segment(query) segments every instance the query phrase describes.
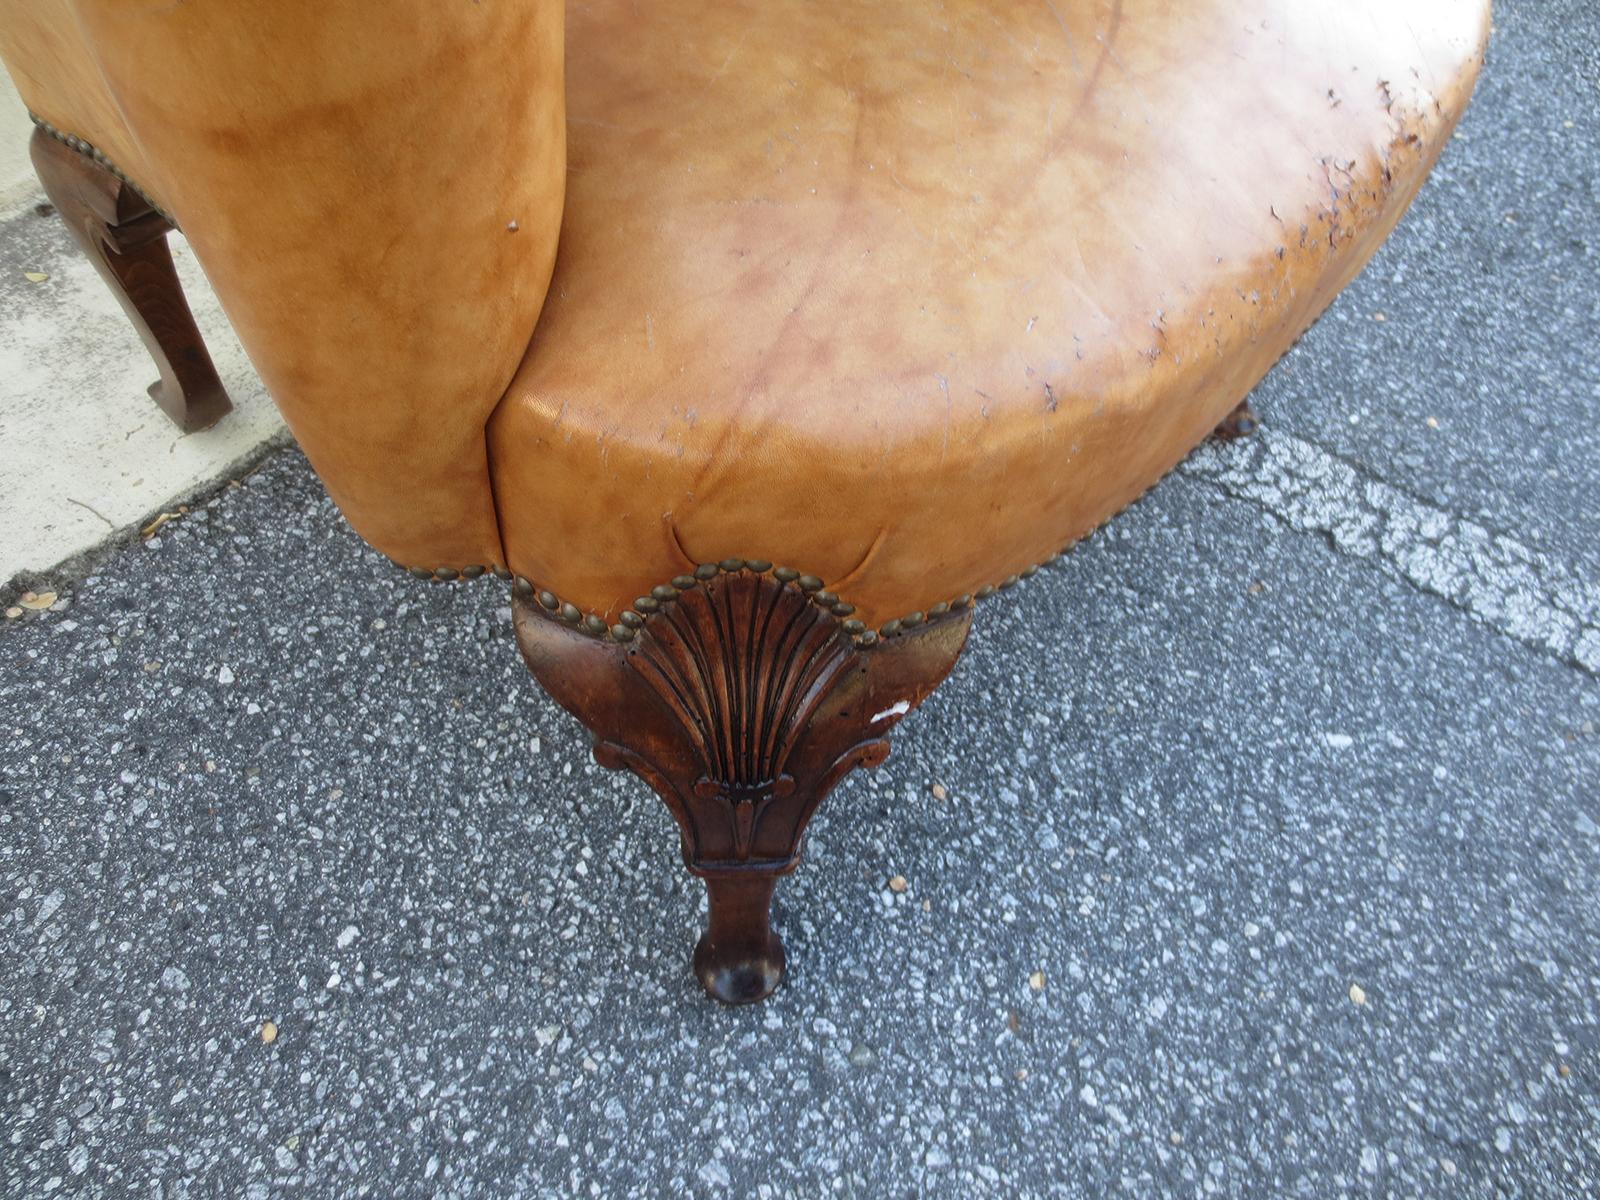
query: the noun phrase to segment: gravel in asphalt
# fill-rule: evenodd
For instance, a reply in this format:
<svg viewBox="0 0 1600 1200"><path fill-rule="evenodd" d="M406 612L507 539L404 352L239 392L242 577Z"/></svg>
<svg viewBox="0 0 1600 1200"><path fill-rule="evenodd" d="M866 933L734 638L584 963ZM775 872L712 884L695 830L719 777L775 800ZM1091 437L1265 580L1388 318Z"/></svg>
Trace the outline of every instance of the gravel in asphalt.
<svg viewBox="0 0 1600 1200"><path fill-rule="evenodd" d="M704 999L687 966L705 909L663 806L638 782L595 766L580 727L543 697L517 659L502 586L418 584L359 543L293 450L64 589L55 609L0 624L0 1187L16 1196L939 1195L1594 1196L1600 1185L1600 688L1596 684L1594 287L1567 281L1593 262L1585 228L1555 192L1594 186L1569 118L1594 136L1592 11L1505 3L1488 79L1443 167L1381 258L1255 395L1268 427L1251 441L1207 448L1059 566L986 605L952 679L898 730L885 767L849 778L819 811L803 867L778 892L791 974L765 1005L728 1011Z"/></svg>

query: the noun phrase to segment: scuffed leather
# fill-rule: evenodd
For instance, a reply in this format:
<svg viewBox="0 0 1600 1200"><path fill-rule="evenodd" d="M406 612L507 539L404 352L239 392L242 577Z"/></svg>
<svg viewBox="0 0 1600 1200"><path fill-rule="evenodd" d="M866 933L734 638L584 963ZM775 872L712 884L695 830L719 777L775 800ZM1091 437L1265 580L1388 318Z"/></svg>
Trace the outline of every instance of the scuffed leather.
<svg viewBox="0 0 1600 1200"><path fill-rule="evenodd" d="M504 563L583 608L613 616L647 588L703 560L769 558L821 576L873 625L999 580L1071 542L1148 488L1226 414L1371 255L1410 201L1468 100L1487 33L1486 0L996 1L932 4L919 0L596 0L568 14L569 119L563 113L562 5L556 0L393 0L1 0L0 49L34 111L102 148L182 224L260 371L330 490L360 532L396 559L424 567Z"/></svg>
<svg viewBox="0 0 1600 1200"><path fill-rule="evenodd" d="M180 223L263 380L334 498L360 533L397 560L432 567L499 563L502 555L486 459L484 427L528 344L547 286L561 217L565 168L561 0L383 0L75 0L70 6L143 166L135 179ZM53 105L29 93L66 131L111 142L107 132L85 133L67 98Z"/></svg>
<svg viewBox="0 0 1600 1200"><path fill-rule="evenodd" d="M583 608L612 614L691 564L734 556L765 558L820 575L872 625L991 584L1063 547L1141 494L1217 424L1370 256L1414 194L1467 99L1481 58L1488 13L1482 0L1208 0L1099 3L747 0L600 0L569 12L569 194L553 288L525 361L489 426L496 494L511 567Z"/></svg>

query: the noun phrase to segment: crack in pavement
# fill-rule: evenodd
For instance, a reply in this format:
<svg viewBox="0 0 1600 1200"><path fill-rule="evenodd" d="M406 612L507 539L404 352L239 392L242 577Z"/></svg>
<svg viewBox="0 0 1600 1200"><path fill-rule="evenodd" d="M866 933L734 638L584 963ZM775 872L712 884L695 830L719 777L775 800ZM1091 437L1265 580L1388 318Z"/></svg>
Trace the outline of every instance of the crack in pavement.
<svg viewBox="0 0 1600 1200"><path fill-rule="evenodd" d="M1495 531L1407 493L1300 437L1263 427L1250 439L1229 444L1205 442L1178 468L1183 475L1212 484L1228 495L1256 504L1297 530L1326 534L1338 550L1356 557L1377 559L1424 592L1439 596L1502 634L1548 652L1593 676L1600 675L1600 584L1581 578L1561 563L1550 561L1511 535Z"/></svg>

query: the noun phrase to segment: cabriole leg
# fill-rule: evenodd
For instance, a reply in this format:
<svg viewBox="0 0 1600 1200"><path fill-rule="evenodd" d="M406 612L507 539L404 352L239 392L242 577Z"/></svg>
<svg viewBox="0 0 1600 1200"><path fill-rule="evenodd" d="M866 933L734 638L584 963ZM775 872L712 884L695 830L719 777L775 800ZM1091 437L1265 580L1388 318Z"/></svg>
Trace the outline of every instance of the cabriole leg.
<svg viewBox="0 0 1600 1200"><path fill-rule="evenodd" d="M33 164L47 194L77 242L115 294L155 362L161 378L148 389L159 407L185 433L210 427L232 408L186 301L165 238L173 226L134 189L86 153L70 147L44 129L35 128L30 147Z"/></svg>
<svg viewBox="0 0 1600 1200"><path fill-rule="evenodd" d="M964 646L972 615L968 597L883 639L848 618L851 609L813 578L762 563L728 560L657 588L609 630L518 580L514 614L519 644L534 675L553 697L592 731L600 764L633 771L660 795L677 818L686 866L707 881L710 922L694 953L695 972L712 997L727 1003L747 1003L769 995L783 977L786 952L770 925L770 904L777 880L797 867L805 828L817 805L850 769L880 764L888 754L887 732L946 677Z"/></svg>
<svg viewBox="0 0 1600 1200"><path fill-rule="evenodd" d="M694 951L693 964L696 975L709 994L725 1003L736 1004L759 1000L770 994L781 980L787 959L780 937L771 929L770 906L779 876L771 872L731 871L704 875L709 897L709 923Z"/></svg>

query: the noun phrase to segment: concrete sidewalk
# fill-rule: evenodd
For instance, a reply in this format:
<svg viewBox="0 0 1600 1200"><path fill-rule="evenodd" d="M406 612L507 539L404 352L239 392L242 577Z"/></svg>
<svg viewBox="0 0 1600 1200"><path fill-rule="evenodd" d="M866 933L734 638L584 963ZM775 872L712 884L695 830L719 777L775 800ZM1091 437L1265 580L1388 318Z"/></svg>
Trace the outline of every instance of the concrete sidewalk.
<svg viewBox="0 0 1600 1200"><path fill-rule="evenodd" d="M26 586L42 587L81 574L102 547L127 540L146 521L247 468L266 450L283 441L282 424L181 235L168 237L193 310L237 410L212 429L185 437L161 414L145 392L157 371L112 295L49 206L28 162L27 145L33 125L7 80L0 87L0 514L0 601L8 603Z"/></svg>
<svg viewBox="0 0 1600 1200"><path fill-rule="evenodd" d="M899 730L884 768L849 779L819 811L803 867L778 892L790 980L762 1007L728 1012L704 1000L687 967L705 901L679 864L671 819L640 783L594 766L582 731L543 696L518 661L499 584L419 585L358 542L293 449L62 586L57 607L0 626L0 1193L23 1195L612 1196L1592 1196L1600 1194L1600 415L1594 151L1600 17L1589 4L1505 2L1480 94L1435 177L1377 260L1255 393L1262 434L1202 451L1098 536L980 613L970 649L947 684Z"/></svg>

